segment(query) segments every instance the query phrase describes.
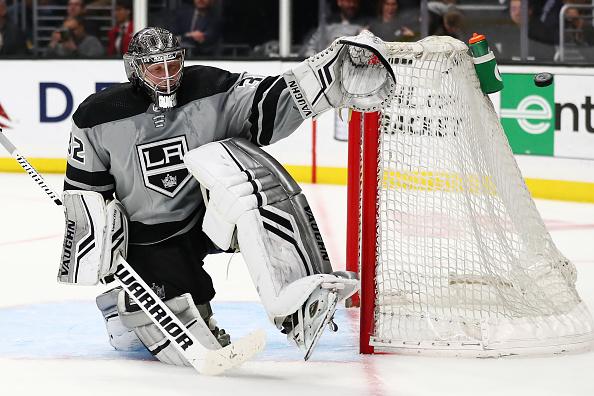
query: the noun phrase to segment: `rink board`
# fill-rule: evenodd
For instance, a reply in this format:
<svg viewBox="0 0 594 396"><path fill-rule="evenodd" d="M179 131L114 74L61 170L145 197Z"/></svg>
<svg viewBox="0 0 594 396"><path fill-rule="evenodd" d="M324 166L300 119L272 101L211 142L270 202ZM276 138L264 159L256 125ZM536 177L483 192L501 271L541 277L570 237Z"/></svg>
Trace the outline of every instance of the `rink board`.
<svg viewBox="0 0 594 396"><path fill-rule="evenodd" d="M549 67L545 68L556 75L552 86L540 91L531 86L532 75L544 68L536 66L501 66L501 73L529 88L526 93L511 88L491 97L504 125L513 125L506 131L512 147L516 150L519 166L534 197L594 202L594 107L589 90L594 83L594 68ZM20 150L42 172L65 172L64 156L68 143L72 112L87 96L110 85L127 79L120 60L3 60L3 73L0 77L0 126ZM298 181L337 184L346 184L347 144L344 140L344 126L335 112L327 112L317 119L317 133L313 133L312 121L308 120L291 136L266 149L284 164ZM233 71L264 75L275 75L294 67L296 62L267 61L213 61L201 63ZM0 153L0 171L18 171L18 166L4 153ZM528 127L545 123L549 132L540 136L522 130L522 125ZM12 78L24 74L32 77L25 80ZM542 120L542 114L548 114L550 118ZM535 114L538 118L531 119L529 114Z"/></svg>

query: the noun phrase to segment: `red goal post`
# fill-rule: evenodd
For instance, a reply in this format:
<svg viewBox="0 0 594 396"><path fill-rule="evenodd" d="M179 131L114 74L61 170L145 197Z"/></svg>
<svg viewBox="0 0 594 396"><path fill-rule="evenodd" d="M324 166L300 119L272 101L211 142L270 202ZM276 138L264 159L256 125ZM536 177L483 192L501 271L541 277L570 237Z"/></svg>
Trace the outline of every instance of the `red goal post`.
<svg viewBox="0 0 594 396"><path fill-rule="evenodd" d="M377 209L377 191L379 136L379 112L365 113L353 111L349 122L348 160L347 217L346 270L360 273L361 285L361 291L352 297L352 306L363 307L360 312L360 352L367 354L374 353L374 348L370 344L370 336L373 330L373 315L375 303L375 255L377 235L376 213Z"/></svg>

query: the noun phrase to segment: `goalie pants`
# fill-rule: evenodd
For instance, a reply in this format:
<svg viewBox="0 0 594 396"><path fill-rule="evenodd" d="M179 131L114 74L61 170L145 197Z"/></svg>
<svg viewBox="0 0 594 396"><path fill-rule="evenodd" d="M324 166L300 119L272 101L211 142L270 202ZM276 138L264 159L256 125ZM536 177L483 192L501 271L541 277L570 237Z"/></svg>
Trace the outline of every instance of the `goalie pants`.
<svg viewBox="0 0 594 396"><path fill-rule="evenodd" d="M208 303L214 297L215 293L211 277L203 268L203 260L207 254L219 252L214 245L201 229L202 221L198 221L196 226L186 233L168 239L158 243L147 245L141 245L129 244L127 260L147 284L157 290L156 292L162 299L167 300L185 293L190 293L196 305ZM164 295L160 293L162 287Z"/></svg>

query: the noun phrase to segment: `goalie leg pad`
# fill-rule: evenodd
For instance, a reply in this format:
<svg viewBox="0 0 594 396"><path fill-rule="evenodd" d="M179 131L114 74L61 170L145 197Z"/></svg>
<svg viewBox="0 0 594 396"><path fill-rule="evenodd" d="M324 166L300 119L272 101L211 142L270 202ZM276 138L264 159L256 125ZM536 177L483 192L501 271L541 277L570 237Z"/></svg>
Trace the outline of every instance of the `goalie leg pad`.
<svg viewBox="0 0 594 396"><path fill-rule="evenodd" d="M167 364L182 366L190 366L189 362L180 354L146 314L135 305L131 305L126 294L123 290L118 296L117 309L122 322L125 327L133 330L145 347L160 361ZM230 344L230 336L223 330L218 328L212 314L210 304L195 305L190 294L184 294L164 302L204 347L215 350Z"/></svg>
<svg viewBox="0 0 594 396"><path fill-rule="evenodd" d="M116 287L97 296L96 301L97 306L101 312L105 322L110 344L118 351L134 351L141 350L145 347L138 338L133 330L126 327L122 322L118 313L117 306L118 296L122 289L121 287Z"/></svg>
<svg viewBox="0 0 594 396"><path fill-rule="evenodd" d="M315 290L323 284L336 284L339 301L344 300L358 290L358 279L345 279L332 273L321 273L317 263L308 255L304 240L296 223L296 215L290 215L285 218L286 224L292 228L286 228L282 225L271 221L271 214L275 214L282 218L287 212L279 209L274 205L261 207L258 211L251 211L243 215L239 220L237 226L237 237L239 246L253 281L270 318L278 324L278 319L282 319L300 309L311 294Z"/></svg>
<svg viewBox="0 0 594 396"><path fill-rule="evenodd" d="M339 298L344 299L358 290L358 280L346 279L333 275L328 255L312 211L298 185L277 161L258 147L243 139L230 139L201 146L187 154L185 158L186 165L203 187L211 191L203 227L206 234L215 241L221 229L225 229L225 235L229 241L236 224L239 246L268 315L275 321L297 311L317 287L324 283L339 283ZM217 214L209 217L208 212Z"/></svg>
<svg viewBox="0 0 594 396"><path fill-rule="evenodd" d="M112 274L115 270L114 259L120 253L125 259L128 245L128 224L123 206L116 199L107 204L100 193L89 191L68 191L63 192L63 200L66 224L61 262L57 279L61 283L88 285L94 285Z"/></svg>

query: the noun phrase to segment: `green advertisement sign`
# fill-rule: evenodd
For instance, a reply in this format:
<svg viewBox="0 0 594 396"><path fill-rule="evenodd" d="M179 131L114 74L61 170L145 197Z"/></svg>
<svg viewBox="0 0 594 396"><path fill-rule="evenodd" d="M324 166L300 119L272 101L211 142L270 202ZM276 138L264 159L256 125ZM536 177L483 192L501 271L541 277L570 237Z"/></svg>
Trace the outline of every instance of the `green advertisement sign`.
<svg viewBox="0 0 594 396"><path fill-rule="evenodd" d="M514 153L550 156L554 155L555 107L554 100L554 83L547 87L536 87L533 81L534 74L503 74L504 88L501 92L500 112L501 122Z"/></svg>

